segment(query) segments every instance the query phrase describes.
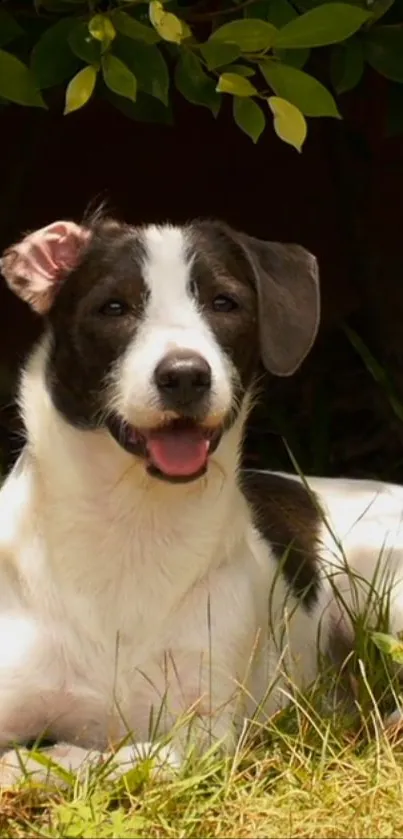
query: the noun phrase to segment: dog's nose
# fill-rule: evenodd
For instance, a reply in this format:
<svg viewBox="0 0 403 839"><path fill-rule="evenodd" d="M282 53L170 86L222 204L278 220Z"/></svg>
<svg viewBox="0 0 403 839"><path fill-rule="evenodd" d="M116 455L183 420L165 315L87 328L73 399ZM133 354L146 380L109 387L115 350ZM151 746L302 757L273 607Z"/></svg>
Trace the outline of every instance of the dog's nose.
<svg viewBox="0 0 403 839"><path fill-rule="evenodd" d="M176 408L182 408L199 403L210 389L212 379L210 366L206 360L198 354L192 352L175 350L167 354L158 365L155 371L155 381L167 407Z"/></svg>

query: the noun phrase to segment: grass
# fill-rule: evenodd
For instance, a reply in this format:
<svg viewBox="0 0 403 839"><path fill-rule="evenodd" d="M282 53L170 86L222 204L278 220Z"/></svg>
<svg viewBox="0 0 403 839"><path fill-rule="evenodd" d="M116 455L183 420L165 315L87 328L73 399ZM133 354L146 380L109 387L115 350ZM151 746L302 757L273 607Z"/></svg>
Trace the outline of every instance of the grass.
<svg viewBox="0 0 403 839"><path fill-rule="evenodd" d="M258 743L246 745L232 760L225 760L213 751L196 764L185 766L180 774L159 780L151 772L150 761L145 761L123 779L108 782L96 771L81 782L73 778L67 790L56 792L34 784L28 777L17 788L0 792L0 837L117 837L234 837L242 839L281 837L390 837L403 835L403 737L400 731L385 732L376 706L358 723L337 712L327 715L315 709L317 701L301 697L268 723Z"/></svg>
<svg viewBox="0 0 403 839"><path fill-rule="evenodd" d="M210 837L239 839L293 837L395 837L403 834L403 729L386 730L381 719L388 700L402 704L393 663L403 665L403 640L369 628L365 614L355 620L356 648L350 659L356 701L354 711L331 708L323 702L329 695L329 671L310 695L294 695L289 707L261 726L254 741L245 738L235 757L225 760L215 749L197 762L190 760L178 774L158 779L152 771L150 761L144 761L122 778L107 781L102 770L95 770L82 781L67 772L68 786L62 791L40 786L27 776L16 788L0 791L0 837L100 837L104 839L162 837L169 839ZM379 614L378 630L387 629L388 610ZM42 752L41 763L47 760Z"/></svg>
<svg viewBox="0 0 403 839"><path fill-rule="evenodd" d="M329 671L325 673L310 695L293 694L290 706L260 727L254 740L245 737L235 757L225 760L216 749L197 762L190 760L178 774L158 779L152 771L150 761L145 761L117 780L107 780L102 770L95 770L83 780L67 773L68 785L63 792L37 785L28 776L17 788L0 791L0 837L103 837L107 839L118 837L210 837L243 839L281 837L395 837L403 834L403 730L386 731L382 719L388 700L393 699L393 707L402 704L394 664L403 665L403 641L376 630L388 630L388 597L377 605L378 622L374 625L368 618L375 589L367 594L368 613L360 615L354 622L356 646L350 658L349 672L355 698L355 711L329 708ZM381 580L377 580L377 592L382 590ZM43 752L40 761L47 761Z"/></svg>
<svg viewBox="0 0 403 839"><path fill-rule="evenodd" d="M0 837L103 837L107 839L118 837L209 837L241 839L287 837L390 837L403 835L403 730L386 730L382 721L388 699L393 699L393 707L402 704L394 664L403 664L403 641L375 630L388 630L388 609L383 597L376 627L367 620L374 590L367 598L368 612L354 620L356 646L350 657L349 672L356 706L343 711L340 704L334 709L329 706L329 671L325 671L320 683L307 696L290 691L293 696L289 707L261 726L255 723L255 738L245 737L235 757L226 760L215 749L196 762L190 760L178 774L157 779L149 761L144 761L122 778L108 781L102 769L95 769L84 780L66 772L68 786L62 791L40 786L27 776L16 788L0 791ZM377 591L383 588L377 580ZM47 757L42 752L41 764Z"/></svg>

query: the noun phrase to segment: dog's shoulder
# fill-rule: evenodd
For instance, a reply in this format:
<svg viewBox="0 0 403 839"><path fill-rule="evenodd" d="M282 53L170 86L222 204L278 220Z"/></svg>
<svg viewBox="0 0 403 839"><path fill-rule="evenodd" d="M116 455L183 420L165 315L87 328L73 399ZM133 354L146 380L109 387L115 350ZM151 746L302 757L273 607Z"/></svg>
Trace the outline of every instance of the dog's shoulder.
<svg viewBox="0 0 403 839"><path fill-rule="evenodd" d="M307 490L303 484L294 479L270 472L244 471L240 477L241 488L250 508L254 524L262 536L268 543L274 556L281 565L282 572L293 591L302 601L307 609L313 608L317 600L320 583L320 576L318 546L320 537L321 519L320 509L315 496Z"/></svg>

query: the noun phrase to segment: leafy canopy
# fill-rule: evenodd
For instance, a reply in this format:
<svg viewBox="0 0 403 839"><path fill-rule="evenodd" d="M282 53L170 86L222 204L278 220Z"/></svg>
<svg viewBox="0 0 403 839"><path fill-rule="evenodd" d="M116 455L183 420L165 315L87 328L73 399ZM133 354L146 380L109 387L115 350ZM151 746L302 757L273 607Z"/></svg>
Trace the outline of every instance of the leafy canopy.
<svg viewBox="0 0 403 839"><path fill-rule="evenodd" d="M102 96L132 119L165 122L172 122L172 95L174 87L192 106L208 108L216 118L225 99L231 100L234 122L256 144L270 122L280 139L301 151L307 132L306 118L325 117L340 119L338 97L359 84L367 64L394 85L403 84L403 0L350 0L341 3L324 0L238 0L150 0L27 0L3 0L0 9L0 103L3 108L10 102L23 106L50 108L58 98L50 95L52 87L63 91L63 109L65 116L86 106L93 96Z"/></svg>

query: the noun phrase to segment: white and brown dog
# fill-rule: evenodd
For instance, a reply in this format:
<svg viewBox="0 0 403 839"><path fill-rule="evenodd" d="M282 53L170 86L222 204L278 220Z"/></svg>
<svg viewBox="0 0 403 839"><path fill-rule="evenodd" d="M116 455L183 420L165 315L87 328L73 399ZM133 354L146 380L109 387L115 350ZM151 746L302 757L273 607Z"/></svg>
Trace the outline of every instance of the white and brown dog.
<svg viewBox="0 0 403 839"><path fill-rule="evenodd" d="M274 712L288 700L291 683L300 688L316 679L319 649L326 652L349 625L334 597L334 581L348 604L356 603L349 568L359 574L358 609L363 607L380 559L391 594L390 631L403 630L403 488L349 480L311 479L315 497L297 480L266 473L240 473L241 442L261 361L272 374L286 377L295 371L314 342L320 316L317 261L301 247L257 241L218 222L200 221L181 227L167 225L138 228L100 218L83 226L61 221L27 236L3 255L2 272L10 287L46 319L43 337L30 355L22 376L20 400L27 445L0 492L0 747L3 753L0 783L10 782L21 774L19 758L11 748L45 735L55 743L49 754L67 768L105 754L130 732L131 740L114 757L124 767L169 734L184 714L193 713L190 727L178 726L162 754L173 763L180 761L188 738L201 749L215 737L230 749L245 719ZM31 757L28 770L41 768Z"/></svg>

